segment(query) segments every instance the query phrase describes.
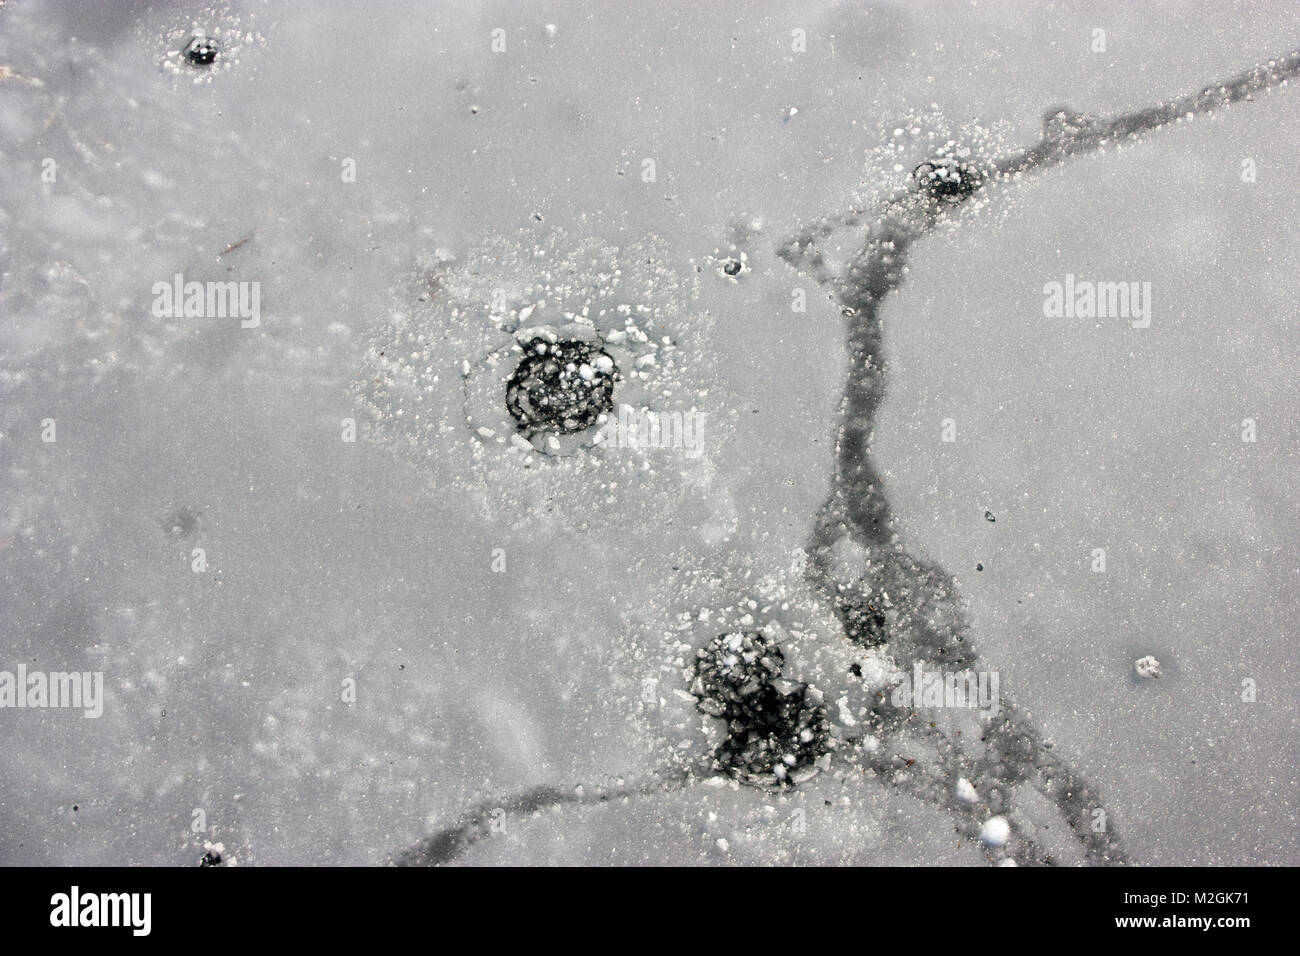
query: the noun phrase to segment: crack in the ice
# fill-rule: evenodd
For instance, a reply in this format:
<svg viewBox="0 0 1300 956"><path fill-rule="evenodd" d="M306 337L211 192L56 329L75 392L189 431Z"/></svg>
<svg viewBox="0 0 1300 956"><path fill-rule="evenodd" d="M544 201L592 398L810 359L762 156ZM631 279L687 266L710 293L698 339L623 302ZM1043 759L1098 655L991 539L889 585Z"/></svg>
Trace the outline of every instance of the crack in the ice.
<svg viewBox="0 0 1300 956"><path fill-rule="evenodd" d="M390 863L396 866L437 866L453 862L472 846L496 833L505 832L505 819L509 817L530 816L569 805L596 805L628 800L637 796L676 791L715 775L707 771L700 775L686 771L608 787L575 787L567 789L549 785L540 785L514 795L479 803L455 822L391 858Z"/></svg>
<svg viewBox="0 0 1300 956"><path fill-rule="evenodd" d="M810 581L832 600L847 636L865 645L879 643L877 634L863 634L863 610L877 594L909 590L910 626L890 632L886 648L904 672L919 664L958 670L974 667L978 659L956 604L955 586L945 571L910 557L892 534L889 505L870 455L871 428L885 392L880 307L887 296L901 285L910 248L968 198L989 186L1179 121L1248 98L1300 74L1298 51L1181 98L1102 121L1059 109L1047 112L1040 144L974 169L976 188L938 192L922 177L875 209L852 208L844 214L824 218L781 246L778 255L832 291L848 320L848 375L842 403L832 490L819 513L808 548ZM983 733L984 754L974 758L943 732L916 727L915 712L883 700L874 708L869 725L880 744L867 759L869 769L927 802L949 809L958 819L958 829L973 840L987 815L1011 812L1012 788L1029 782L1057 807L1078 839L1090 864L1120 864L1128 860L1097 790L1055 755L1024 711L1004 695L999 712ZM860 226L871 216L866 244L838 276L827 263L820 244L837 230ZM896 756L896 741L905 729L922 729L937 749L941 770L929 775ZM866 571L850 585L839 583L833 572L837 547L847 540L867 552ZM1007 855L1018 863L1051 863L1053 859L1012 820L1013 841ZM981 802L967 803L957 798L954 785L962 776L973 784ZM938 623L931 611L955 612L950 623Z"/></svg>
<svg viewBox="0 0 1300 956"><path fill-rule="evenodd" d="M995 183L1137 135L1247 98L1300 74L1300 51L1167 103L1100 121L1059 109L1047 112L1041 143L976 169L976 189L928 191L924 177L873 210L857 208L821 220L781 246L778 255L831 290L848 319L849 370L843 398L832 491L819 512L808 548L810 581L832 600L847 636L867 645L876 644L874 593L891 589L909 602L908 627L889 626L887 649L903 671L918 663L956 670L974 667L978 660L959 611L953 579L939 567L911 557L891 534L889 505L869 456L871 427L885 391L879 310L885 298L902 284L907 255L913 244L968 199ZM1095 812L1105 813L1098 790L1056 756L1023 710L1003 694L998 714L983 731L983 753L973 757L951 736L882 696L871 711L869 726L879 742L865 769L906 793L953 814L958 831L974 842L988 816L1012 813L1013 788L1028 782L1055 805L1075 834L1090 864L1122 864L1128 861L1108 814L1097 828ZM455 822L391 858L395 865L413 866L449 864L476 843L499 831L495 821L575 805L594 805L682 789L717 774L687 770L605 788L539 786L515 795L479 803ZM839 276L827 263L819 244L836 231L861 225L872 215L868 242ZM1022 864L1052 864L1053 857L1014 816L1009 821L1013 836L1005 857ZM867 550L867 571L851 586L838 583L833 573L835 547L846 539ZM940 768L930 774L897 753L906 732L916 732L933 744ZM974 786L979 801L963 801L954 786L963 777ZM937 623L935 613L952 615L950 624Z"/></svg>

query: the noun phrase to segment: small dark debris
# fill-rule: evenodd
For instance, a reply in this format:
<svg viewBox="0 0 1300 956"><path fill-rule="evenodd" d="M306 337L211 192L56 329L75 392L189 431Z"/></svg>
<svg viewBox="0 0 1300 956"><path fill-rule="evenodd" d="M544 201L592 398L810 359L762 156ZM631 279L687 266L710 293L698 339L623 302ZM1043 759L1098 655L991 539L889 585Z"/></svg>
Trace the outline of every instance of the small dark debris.
<svg viewBox="0 0 1300 956"><path fill-rule="evenodd" d="M740 273L742 269L742 264L739 259L731 258L726 261L723 266L723 270L726 275L734 277Z"/></svg>
<svg viewBox="0 0 1300 956"><path fill-rule="evenodd" d="M208 867L217 867L223 865L223 858L221 854L213 850L208 850L201 859L199 865L201 868Z"/></svg>
<svg viewBox="0 0 1300 956"><path fill-rule="evenodd" d="M987 521L991 522L995 522L996 518L991 511L987 510L984 513L984 517Z"/></svg>
<svg viewBox="0 0 1300 956"><path fill-rule="evenodd" d="M984 567L982 563L977 563L976 567L976 571L981 571L985 568Z"/></svg>

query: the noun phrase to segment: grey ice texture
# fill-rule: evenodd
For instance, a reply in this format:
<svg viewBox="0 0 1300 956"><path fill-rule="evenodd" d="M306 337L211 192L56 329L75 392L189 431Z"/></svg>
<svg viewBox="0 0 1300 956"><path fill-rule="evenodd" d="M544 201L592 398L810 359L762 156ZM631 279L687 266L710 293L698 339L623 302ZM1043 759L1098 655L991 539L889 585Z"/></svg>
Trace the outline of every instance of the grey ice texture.
<svg viewBox="0 0 1300 956"><path fill-rule="evenodd" d="M845 361L841 308L774 251L813 220L892 195L936 144L973 137L999 156L1037 143L1048 106L1108 117L1198 89L1300 46L1300 16L1292 3L490 4L93 4L13 1L0 8L0 629L0 669L103 670L109 693L104 715L0 710L0 864L196 863L209 837L249 864L376 863L482 808L556 791L558 809L512 816L459 857L464 862L986 864L990 855L933 805L842 764L789 793L718 783L645 789L673 754L689 762L708 750L672 655L654 642L702 610L790 605L791 662L828 683L848 652L796 569L829 484ZM1298 91L1291 86L1026 178L916 243L905 282L882 306L888 387L870 442L904 547L953 574L982 655L1060 757L1101 791L1132 864L1300 863L1296 834L1298 533L1295 511ZM692 387L712 396L709 471L687 494L621 492L616 515L562 496L557 520L520 521L520 498L463 441L421 463L370 440L356 396L382 330L409 301L412 263L472 264L493 239L522 250L561 231L621 248L659 237L665 267L700 284L680 312L710 332ZM1153 325L1044 319L1042 285L1066 275L1153 283ZM150 288L174 275L262 283L263 324L154 318ZM224 31L238 59L203 80L163 62L190 25ZM1026 792L1012 820L1050 846L1063 824ZM1159 681L1135 681L1131 663L1149 653L1162 662ZM718 258L744 251L747 272L719 276ZM579 786L637 795L608 800L571 796ZM849 260L862 240L849 230L831 251ZM364 426L358 443L339 440L347 416ZM651 714L640 696L647 675L659 679ZM209 571L190 571L192 548L207 551ZM1095 547L1107 548L1106 574L1089 570ZM955 420L958 442L939 442L942 419ZM44 418L57 420L57 443L40 442ZM1257 421L1258 441L1240 441L1242 419ZM508 574L491 572L493 548L505 550ZM357 680L356 704L341 701L343 679Z"/></svg>

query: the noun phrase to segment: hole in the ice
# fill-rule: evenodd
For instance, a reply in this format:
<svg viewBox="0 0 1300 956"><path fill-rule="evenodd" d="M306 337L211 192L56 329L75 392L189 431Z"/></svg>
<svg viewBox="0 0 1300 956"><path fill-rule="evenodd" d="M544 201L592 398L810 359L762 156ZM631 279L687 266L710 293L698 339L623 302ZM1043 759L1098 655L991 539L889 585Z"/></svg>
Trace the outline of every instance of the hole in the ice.
<svg viewBox="0 0 1300 956"><path fill-rule="evenodd" d="M195 66L208 66L214 63L219 53L219 46L216 40L209 37L196 35L189 40L182 53L187 62Z"/></svg>
<svg viewBox="0 0 1300 956"><path fill-rule="evenodd" d="M714 716L723 716L729 706L742 703L745 697L753 693L763 684L780 678L785 657L778 646L770 642L760 631L742 631L719 635L707 648L700 649L697 653L692 693L700 698L699 709Z"/></svg>
<svg viewBox="0 0 1300 956"><path fill-rule="evenodd" d="M566 435L583 431L597 424L613 407L613 394L617 371L613 358L595 344L577 340L550 341L538 336L522 346L525 352L506 384L506 407L520 431L526 435L544 432Z"/></svg>
<svg viewBox="0 0 1300 956"><path fill-rule="evenodd" d="M722 255L715 251L718 275L735 282L750 271L747 252L737 249L736 245L732 243L730 254Z"/></svg>
<svg viewBox="0 0 1300 956"><path fill-rule="evenodd" d="M830 726L819 692L807 684L781 679L784 657L780 647L755 630L724 633L697 652L691 689L700 711L726 721L726 737L714 751L715 768L744 782L767 786L794 786L817 773L817 763L832 747Z"/></svg>
<svg viewBox="0 0 1300 956"><path fill-rule="evenodd" d="M941 153L933 159L921 163L913 170L913 174L925 192L937 199L948 202L960 201L977 191L983 183L983 177L973 166L960 160L954 155Z"/></svg>

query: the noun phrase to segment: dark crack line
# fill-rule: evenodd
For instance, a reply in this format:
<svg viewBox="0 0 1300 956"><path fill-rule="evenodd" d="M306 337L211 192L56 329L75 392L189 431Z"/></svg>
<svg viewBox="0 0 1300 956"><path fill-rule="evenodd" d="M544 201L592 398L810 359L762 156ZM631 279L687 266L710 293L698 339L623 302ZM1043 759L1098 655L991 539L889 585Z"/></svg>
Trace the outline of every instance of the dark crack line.
<svg viewBox="0 0 1300 956"><path fill-rule="evenodd" d="M1190 116L1207 114L1284 83L1300 73L1300 51L1292 53L1186 96L1104 121L1058 109L1047 113L1040 144L977 169L981 187L957 198L934 196L920 179L872 212L860 207L820 220L778 248L779 256L832 292L847 318L848 375L842 402L832 489L818 514L808 548L810 581L832 600L849 639L878 644L863 630L864 609L890 590L910 594L915 612L889 629L888 650L904 672L917 664L972 669L978 660L950 577L941 568L911 559L892 535L889 504L870 456L871 429L885 392L880 309L887 296L901 285L911 246L990 182L1006 182L1021 173L1050 167L1068 158L1127 141ZM959 831L972 836L984 815L1010 811L1011 788L1027 782L1053 802L1072 829L1091 864L1120 864L1127 860L1111 820L1095 829L1094 814L1103 810L1099 792L1055 755L1023 711L1004 695L1000 712L984 731L984 754L972 760L953 740L940 733L929 735L938 749L941 773L927 777L921 769L898 770L893 746L912 714L882 703L873 714L872 728L882 741L867 768L919 798L954 813ZM827 263L820 244L838 230L855 228L871 218L865 245L837 277ZM840 584L832 574L834 550L845 538L867 550L867 569L852 585ZM1053 862L1014 820L1010 857L1021 863ZM954 783L962 775L973 783L982 803L965 807L955 798ZM926 610L950 611L953 623L942 626Z"/></svg>
<svg viewBox="0 0 1300 956"><path fill-rule="evenodd" d="M710 772L698 773L689 770L670 773L633 783L621 783L611 787L575 787L567 789L549 785L541 785L516 794L480 803L464 814L455 822L390 858L389 863L396 866L437 866L452 863L475 844L503 830L502 822L506 818L526 817L570 805L590 806L628 800L638 797L681 790L716 775Z"/></svg>
<svg viewBox="0 0 1300 956"><path fill-rule="evenodd" d="M943 569L914 560L893 539L887 500L869 455L871 427L885 391L879 311L883 300L902 283L907 255L913 244L961 204L928 196L919 181L878 207L864 248L838 277L826 262L819 244L837 231L862 225L873 212L860 207L818 221L781 246L777 255L833 292L848 318L849 373L843 397L833 489L819 512L808 548L810 581L832 599L849 638L862 624L851 612L862 607L887 568L897 576L899 563L908 563L906 587L944 603L955 602L955 586ZM984 732L985 754L971 759L952 738L938 731L925 731L937 750L942 772L928 775L918 768L900 768L891 745L914 714L883 702L875 708L871 727L883 741L865 769L903 791L953 814L959 832L973 841L989 813L1009 812L1012 787L1030 782L1061 811L1092 863L1113 864L1127 862L1112 824L1097 833L1092 826L1092 812L1102 807L1099 792L1054 755L1024 713L1003 695L1000 714ZM1163 127L1189 114L1206 114L1300 75L1299 51L1182 98L1100 122L1057 110L1046 118L1044 138L1037 146L994 162L986 172L995 183ZM594 805L684 789L717 773L686 770L608 788L563 788L545 785L476 805L452 824L390 858L391 865L430 866L454 862L469 848L497 832L496 820L527 816L570 805ZM907 641L891 636L889 651L904 670L916 662L971 668L978 661L963 621L945 633L918 614L913 616ZM833 548L846 537L863 546L878 564L852 586L837 584L831 574ZM1033 865L1054 862L1042 846L1013 818L1013 860ZM979 805L957 799L953 784L960 776L970 780L981 797Z"/></svg>

